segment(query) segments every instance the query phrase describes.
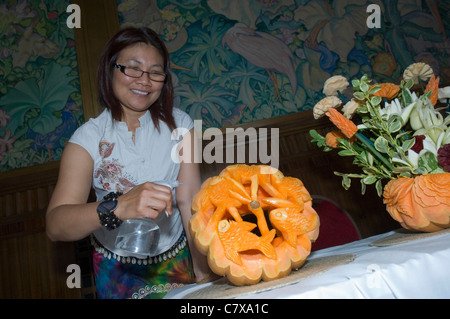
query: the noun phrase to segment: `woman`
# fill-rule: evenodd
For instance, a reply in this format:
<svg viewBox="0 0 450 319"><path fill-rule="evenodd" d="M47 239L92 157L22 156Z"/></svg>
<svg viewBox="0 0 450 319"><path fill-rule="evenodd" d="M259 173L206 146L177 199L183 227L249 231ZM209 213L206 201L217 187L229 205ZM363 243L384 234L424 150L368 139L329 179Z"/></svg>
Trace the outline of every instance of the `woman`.
<svg viewBox="0 0 450 319"><path fill-rule="evenodd" d="M186 113L173 107L173 90L167 49L156 33L147 28L127 28L118 32L107 44L100 60L98 75L98 89L99 102L105 109L97 118L91 119L75 131L65 148L61 161L58 181L49 204L46 218L48 235L51 240L72 241L79 240L91 234L95 250L93 260L98 298L162 298L171 288L194 281L193 267L197 281L204 279L208 271L205 259L197 251L187 231L188 246L183 228L187 230L191 212L191 201L201 184L198 164L188 160L176 161L171 159L172 150L177 147L185 149L193 145L193 122ZM115 240L123 220L149 218L158 224L160 232L156 256L135 256L131 253L115 247ZM182 128L190 133L176 139L171 134L177 128ZM91 185L96 192L97 202L87 203ZM167 185L180 183L174 191Z"/></svg>

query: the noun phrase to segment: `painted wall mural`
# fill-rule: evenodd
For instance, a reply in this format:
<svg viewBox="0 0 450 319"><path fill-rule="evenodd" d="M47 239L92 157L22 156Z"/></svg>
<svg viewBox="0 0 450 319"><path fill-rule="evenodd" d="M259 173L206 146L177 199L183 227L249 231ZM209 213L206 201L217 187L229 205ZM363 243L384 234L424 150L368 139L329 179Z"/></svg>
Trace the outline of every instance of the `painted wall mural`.
<svg viewBox="0 0 450 319"><path fill-rule="evenodd" d="M149 26L161 35L170 49L176 81L177 104L195 119L202 119L204 127L219 127L244 123L311 109L323 96L321 90L324 81L332 75L341 74L350 78L366 73L378 82L397 80L406 66L416 61L427 61L444 82L450 80L449 50L450 44L447 36L449 29L450 1L387 0L383 1L347 0L332 1L324 0L206 0L117 0L121 25ZM368 28L367 23L369 4L379 4L381 11L381 28Z"/></svg>
<svg viewBox="0 0 450 319"><path fill-rule="evenodd" d="M235 125L311 109L323 96L321 89L324 81L332 75L341 74L350 79L366 73L377 82L397 81L406 66L417 61L424 61L431 65L442 81L450 84L450 42L447 36L450 29L450 1L422 0L226 0L116 0L121 25L145 25L157 31L167 44L171 55L176 91L176 105L190 114L193 119L202 119L204 128ZM79 85L74 34L66 25L68 0L0 0L0 172L44 163L60 159L65 143L76 128L84 121ZM368 17L367 6L374 3L381 7L381 28L368 28L366 21Z"/></svg>
<svg viewBox="0 0 450 319"><path fill-rule="evenodd" d="M83 119L74 36L73 30L66 26L67 15L66 10L70 0L9 0L0 2L0 166L2 171L42 164L60 158L65 143Z"/></svg>

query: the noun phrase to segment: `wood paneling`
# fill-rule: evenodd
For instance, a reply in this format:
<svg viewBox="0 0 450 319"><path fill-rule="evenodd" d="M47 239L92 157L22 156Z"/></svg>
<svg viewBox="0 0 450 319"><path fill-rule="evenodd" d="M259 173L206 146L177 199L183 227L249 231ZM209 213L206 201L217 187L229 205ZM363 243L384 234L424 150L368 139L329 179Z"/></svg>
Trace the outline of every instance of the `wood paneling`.
<svg viewBox="0 0 450 319"><path fill-rule="evenodd" d="M95 117L102 111L98 108L96 89L96 78L99 59L107 41L119 30L119 24L117 8L115 0L72 0L72 3L79 5L81 12L81 28L75 28L75 38L79 68L79 74L83 105L84 117L86 121L90 118Z"/></svg>
<svg viewBox="0 0 450 319"><path fill-rule="evenodd" d="M0 249L1 253L0 266L0 298L80 298L81 295L79 289L69 289L66 284L67 275L66 270L68 265L77 263L74 243L51 242L47 237L45 231L45 212L57 178L58 168L58 162L53 162L49 164L6 172L0 175Z"/></svg>

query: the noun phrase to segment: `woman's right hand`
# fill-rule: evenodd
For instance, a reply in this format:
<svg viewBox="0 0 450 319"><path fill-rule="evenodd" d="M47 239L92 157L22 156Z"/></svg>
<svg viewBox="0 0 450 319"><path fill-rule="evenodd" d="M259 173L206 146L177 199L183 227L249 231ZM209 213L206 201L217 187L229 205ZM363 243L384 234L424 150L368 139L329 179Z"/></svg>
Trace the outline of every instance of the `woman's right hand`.
<svg viewBox="0 0 450 319"><path fill-rule="evenodd" d="M173 211L172 207L173 197L170 187L149 182L146 182L133 188L128 192L118 198L118 205L115 211L116 216L122 220L137 218L147 218L156 219L162 212L166 211L170 216Z"/></svg>

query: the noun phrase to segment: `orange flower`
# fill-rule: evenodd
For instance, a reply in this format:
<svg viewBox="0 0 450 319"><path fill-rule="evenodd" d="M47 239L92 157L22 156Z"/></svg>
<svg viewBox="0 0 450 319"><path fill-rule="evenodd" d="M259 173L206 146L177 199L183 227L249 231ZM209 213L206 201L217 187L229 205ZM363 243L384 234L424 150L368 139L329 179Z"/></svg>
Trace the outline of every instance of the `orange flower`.
<svg viewBox="0 0 450 319"><path fill-rule="evenodd" d="M370 89L374 87L375 86L381 86L381 89L373 94L373 95L382 97L390 100L394 98L399 92L401 88L397 85L392 83L378 83L380 84L375 84L370 87Z"/></svg>
<svg viewBox="0 0 450 319"><path fill-rule="evenodd" d="M401 224L403 228L428 232L432 232L441 230L450 227L450 193L447 186L450 185L450 173L439 173L435 174L420 175L414 178L400 178L391 180L385 187L383 195L387 210L393 218Z"/></svg>
<svg viewBox="0 0 450 319"><path fill-rule="evenodd" d="M425 92L426 93L430 91L432 92L430 99L433 105L434 105L437 103L438 95L438 90L439 82L440 78L438 76L437 79L433 73L426 87Z"/></svg>
<svg viewBox="0 0 450 319"><path fill-rule="evenodd" d="M327 133L325 137L325 141L327 146L334 148L337 148L338 144L337 138L338 139L344 139L347 137L340 131L335 130L337 131L332 131ZM350 142L352 145L355 139L355 138L354 135L350 140Z"/></svg>
<svg viewBox="0 0 450 319"><path fill-rule="evenodd" d="M326 114L335 125L341 130L343 134L349 138L352 138L358 130L356 125L350 120L348 119L335 109L331 108L330 107L326 113Z"/></svg>

